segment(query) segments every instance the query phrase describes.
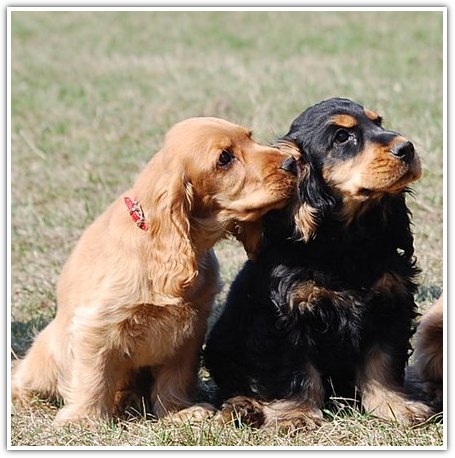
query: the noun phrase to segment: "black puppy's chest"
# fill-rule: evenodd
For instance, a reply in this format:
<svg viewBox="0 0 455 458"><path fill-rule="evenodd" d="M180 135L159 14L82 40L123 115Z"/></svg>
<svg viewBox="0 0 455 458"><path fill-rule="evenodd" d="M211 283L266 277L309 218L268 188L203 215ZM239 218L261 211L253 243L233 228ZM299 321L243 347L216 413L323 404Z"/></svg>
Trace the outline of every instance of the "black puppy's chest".
<svg viewBox="0 0 455 458"><path fill-rule="evenodd" d="M337 377L341 376L350 378L359 362L370 337L366 325L370 320L368 308L358 302L355 297L350 298L345 296L342 301L336 301L321 299L318 304L313 304L308 308L301 306L298 315L294 316L293 322L289 327L289 337L301 350L301 354L313 364L324 377Z"/></svg>
<svg viewBox="0 0 455 458"><path fill-rule="evenodd" d="M373 290L372 286L384 268L381 263L371 266L372 251L378 249L369 241L352 245L345 240L341 243L335 239L323 239L296 250L294 245L292 257L288 251L280 264L275 265L271 272L271 299L275 309L275 319L281 338L285 338L293 348L298 347L303 360L308 360L326 377L350 379L354 377L355 370L366 350L374 342L381 323L393 307L388 298ZM386 256L384 250L380 256Z"/></svg>
<svg viewBox="0 0 455 458"><path fill-rule="evenodd" d="M322 230L316 239L301 247L300 258L295 264L300 267L304 266L313 267L333 279L339 279L346 288L367 289L371 287L380 275L392 265L397 257L397 253L384 230L379 229L367 231L361 226L348 230L332 229Z"/></svg>

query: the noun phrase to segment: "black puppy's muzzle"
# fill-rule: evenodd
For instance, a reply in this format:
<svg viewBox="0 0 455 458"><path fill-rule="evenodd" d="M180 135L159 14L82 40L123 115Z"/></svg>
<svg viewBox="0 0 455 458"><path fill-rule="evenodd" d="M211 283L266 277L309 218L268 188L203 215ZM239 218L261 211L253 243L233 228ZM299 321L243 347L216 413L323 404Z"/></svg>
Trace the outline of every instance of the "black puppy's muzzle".
<svg viewBox="0 0 455 458"><path fill-rule="evenodd" d="M294 175L297 175L298 171L297 166L297 161L294 157L290 156L281 163L280 169L284 170L285 171Z"/></svg>
<svg viewBox="0 0 455 458"><path fill-rule="evenodd" d="M409 141L405 141L405 142L394 145L390 151L392 155L401 160L409 164L413 160L415 156L415 149L413 144Z"/></svg>

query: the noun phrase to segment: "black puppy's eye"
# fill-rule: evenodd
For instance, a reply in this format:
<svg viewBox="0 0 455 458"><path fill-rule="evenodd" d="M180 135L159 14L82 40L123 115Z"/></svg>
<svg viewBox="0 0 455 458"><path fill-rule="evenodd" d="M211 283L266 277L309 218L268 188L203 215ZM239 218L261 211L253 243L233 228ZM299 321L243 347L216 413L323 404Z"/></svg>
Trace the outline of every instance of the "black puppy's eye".
<svg viewBox="0 0 455 458"><path fill-rule="evenodd" d="M231 163L235 158L235 156L230 152L226 150L223 150L220 155L217 162L218 166L223 167L225 167Z"/></svg>
<svg viewBox="0 0 455 458"><path fill-rule="evenodd" d="M336 132L335 137L335 142L340 144L346 142L350 137L350 132L344 129L340 129Z"/></svg>

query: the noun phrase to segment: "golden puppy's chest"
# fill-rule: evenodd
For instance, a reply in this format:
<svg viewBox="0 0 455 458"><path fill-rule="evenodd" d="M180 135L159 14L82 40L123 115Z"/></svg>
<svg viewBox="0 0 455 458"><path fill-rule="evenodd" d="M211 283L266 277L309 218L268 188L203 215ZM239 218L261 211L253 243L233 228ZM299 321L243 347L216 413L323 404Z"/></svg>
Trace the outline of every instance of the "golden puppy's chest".
<svg viewBox="0 0 455 458"><path fill-rule="evenodd" d="M134 367L149 365L161 364L173 355L177 349L183 345L185 341L193 335L198 325L197 311L192 308L190 304L173 305L168 307L149 304L139 304L132 308L127 318L118 323L113 330L114 338L119 343L125 359L129 360Z"/></svg>

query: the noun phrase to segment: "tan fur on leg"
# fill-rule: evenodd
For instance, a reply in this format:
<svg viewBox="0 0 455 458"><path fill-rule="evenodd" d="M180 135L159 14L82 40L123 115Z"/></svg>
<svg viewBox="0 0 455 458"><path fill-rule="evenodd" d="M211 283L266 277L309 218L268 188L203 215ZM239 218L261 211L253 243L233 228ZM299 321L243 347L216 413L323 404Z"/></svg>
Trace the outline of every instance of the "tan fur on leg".
<svg viewBox="0 0 455 458"><path fill-rule="evenodd" d="M369 413L375 416L383 419L395 421L404 425L410 425L419 423L424 421L432 415L432 411L429 407L422 403L409 400L399 387L391 385L390 381L390 357L378 347L374 347L369 352L366 358L364 369L358 374L358 382L361 393L363 408Z"/></svg>
<svg viewBox="0 0 455 458"><path fill-rule="evenodd" d="M422 317L418 327L415 340L415 350L414 355L415 363L413 367L417 374L420 381L424 383L424 389L431 400L436 405L441 405L443 400L443 335L444 331L443 326L443 297L441 296L436 302Z"/></svg>
<svg viewBox="0 0 455 458"><path fill-rule="evenodd" d="M224 403L220 412L216 417L217 421L221 423L228 423L234 421L247 424L253 427L273 428L282 432L291 433L304 429L313 429L322 425L323 417L321 409L324 401L324 390L319 372L309 362L306 366L309 382L305 392L300 395L295 395L289 399L266 402L245 396L239 396L231 398Z"/></svg>
<svg viewBox="0 0 455 458"><path fill-rule="evenodd" d="M438 300L422 317L419 325L417 329L415 347L414 357L416 361L416 368L422 380L442 383L443 377L443 299L442 295Z"/></svg>

